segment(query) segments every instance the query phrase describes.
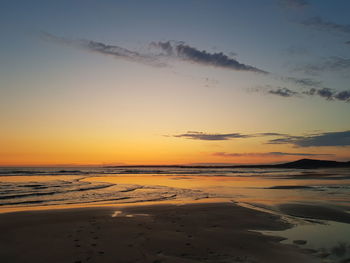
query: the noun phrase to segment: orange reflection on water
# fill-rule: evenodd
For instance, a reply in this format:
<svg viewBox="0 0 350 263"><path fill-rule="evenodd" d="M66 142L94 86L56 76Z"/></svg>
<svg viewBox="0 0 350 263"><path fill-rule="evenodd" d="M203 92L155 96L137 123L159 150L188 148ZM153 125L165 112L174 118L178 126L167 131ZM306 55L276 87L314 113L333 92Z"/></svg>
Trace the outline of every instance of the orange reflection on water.
<svg viewBox="0 0 350 263"><path fill-rule="evenodd" d="M340 194L331 196L325 195L320 191L300 189L269 189L275 186L316 186L335 184L339 184L339 180L305 179L294 179L258 177L240 177L208 176L169 176L151 175L120 176L114 176L92 177L83 179L83 181L94 182L103 182L117 184L131 184L147 186L162 186L187 189L198 190L208 193L210 198L223 198L228 201L233 200L243 202L253 202L262 203L270 205L295 201L308 200L322 200L327 201L331 199L339 201L347 200L347 197ZM343 180L342 183L350 184L350 180Z"/></svg>

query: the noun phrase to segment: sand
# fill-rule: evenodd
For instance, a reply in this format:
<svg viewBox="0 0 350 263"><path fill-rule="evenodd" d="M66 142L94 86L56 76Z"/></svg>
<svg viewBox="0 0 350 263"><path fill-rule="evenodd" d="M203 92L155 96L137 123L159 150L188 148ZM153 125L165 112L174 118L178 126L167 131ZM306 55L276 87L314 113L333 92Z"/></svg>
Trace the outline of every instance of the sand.
<svg viewBox="0 0 350 263"><path fill-rule="evenodd" d="M38 263L101 262L112 263L143 262L147 263L174 262L229 262L304 263L320 262L317 258L293 245L286 245L279 243L280 238L276 237L266 236L252 230L282 230L291 226L281 220L277 216L242 207L232 203L214 203L210 204L159 205L117 208L110 207L52 210L0 214L0 263Z"/></svg>
<svg viewBox="0 0 350 263"><path fill-rule="evenodd" d="M287 204L282 204L277 207L282 213L297 217L313 219L328 220L344 223L350 223L350 215L348 206L341 207L339 206L337 207L324 204L325 205L290 203L285 203Z"/></svg>

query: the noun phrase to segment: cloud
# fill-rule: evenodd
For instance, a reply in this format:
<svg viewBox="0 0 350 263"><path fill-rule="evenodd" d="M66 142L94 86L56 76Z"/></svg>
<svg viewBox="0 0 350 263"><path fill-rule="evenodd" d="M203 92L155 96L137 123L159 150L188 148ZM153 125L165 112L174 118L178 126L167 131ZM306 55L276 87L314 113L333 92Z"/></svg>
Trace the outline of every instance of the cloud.
<svg viewBox="0 0 350 263"><path fill-rule="evenodd" d="M336 132L329 132L323 133L304 136L287 136L283 138L279 138L268 141L268 144L291 144L298 147L317 147L340 146L350 146L350 130L346 131Z"/></svg>
<svg viewBox="0 0 350 263"><path fill-rule="evenodd" d="M350 91L342 91L338 92L334 90L327 88L322 88L318 89L312 88L310 90L302 92L304 94L311 96L317 95L330 101L335 100L343 101L346 102L350 102Z"/></svg>
<svg viewBox="0 0 350 263"><path fill-rule="evenodd" d="M350 34L350 25L347 25L339 24L329 21L322 19L324 18L318 17L314 17L303 21L301 24L305 26L314 28L320 30L332 32L336 32L346 34Z"/></svg>
<svg viewBox="0 0 350 263"><path fill-rule="evenodd" d="M259 73L267 74L268 72L249 65L244 64L239 62L235 59L224 54L222 52L218 53L210 53L204 50L200 50L194 47L189 46L183 42L168 41L166 42L155 42L151 43L151 47L161 50L163 56L175 58L186 61L203 65L210 66L219 67L237 71L249 71Z"/></svg>
<svg viewBox="0 0 350 263"><path fill-rule="evenodd" d="M334 95L334 98L342 101L350 102L350 91L343 91L341 92L340 92Z"/></svg>
<svg viewBox="0 0 350 263"><path fill-rule="evenodd" d="M223 134L217 133L208 133L193 131L189 131L186 133L177 135L173 135L172 137L183 138L198 140L216 141L223 140L228 140L242 138L260 137L277 136L287 136L286 134L270 132L266 133L245 134L239 133L227 133Z"/></svg>
<svg viewBox="0 0 350 263"><path fill-rule="evenodd" d="M310 96L317 95L318 95L328 100L333 100L333 99L335 95L335 91L332 90L328 88L317 89L313 88L307 91L305 91L302 93Z"/></svg>
<svg viewBox="0 0 350 263"><path fill-rule="evenodd" d="M340 71L349 70L350 68L350 59L348 58L341 57L335 56L336 57L331 57L324 60L317 64L309 64L296 68L297 71L301 71L306 74L315 75L319 74L320 72L331 71Z"/></svg>
<svg viewBox="0 0 350 263"><path fill-rule="evenodd" d="M296 92L284 87L282 88L278 87L280 88L269 90L268 89L268 93L271 94L283 97L290 97L297 96L298 94L298 92Z"/></svg>
<svg viewBox="0 0 350 263"><path fill-rule="evenodd" d="M318 96L325 99L329 101L337 101L350 102L350 90L341 91L337 91L332 89L323 87L321 88L310 88L307 90L293 90L288 88L282 87L275 87L275 88L269 85L265 85L267 86L255 88L254 91L257 92L263 92L269 94L287 98L308 96ZM313 83L310 83L310 85L318 85L318 82Z"/></svg>
<svg viewBox="0 0 350 263"><path fill-rule="evenodd" d="M66 45L84 49L88 51L111 56L116 58L149 65L159 67L163 67L167 66L166 58L176 58L185 61L203 65L224 68L237 71L247 71L267 74L267 72L252 66L241 63L234 59L222 53L210 53L206 51L201 51L182 42L169 41L165 42L153 42L149 45L152 47L156 47L161 52L144 54L114 45L110 45L90 40L74 40L62 37L60 37L44 32L40 34L42 39Z"/></svg>
<svg viewBox="0 0 350 263"><path fill-rule="evenodd" d="M223 157L260 157L287 156L329 156L334 154L324 154L304 153L300 153L280 152L273 152L253 153L232 153L220 152L216 152L211 155Z"/></svg>
<svg viewBox="0 0 350 263"><path fill-rule="evenodd" d="M188 131L187 133L176 135L172 135L171 137L191 139L195 140L212 141L222 141L234 139L244 138L267 137L277 137L277 138L268 140L266 144L290 144L299 147L310 147L333 146L350 146L350 129L345 131L335 132L326 132L301 136L273 132L257 133L253 134L231 133L208 133L193 131ZM277 156L278 152L272 152Z"/></svg>
<svg viewBox="0 0 350 263"><path fill-rule="evenodd" d="M268 132L266 133L258 133L253 136L257 137L272 136L287 136L287 134L278 133L272 132Z"/></svg>
<svg viewBox="0 0 350 263"><path fill-rule="evenodd" d="M308 78L300 78L288 77L287 77L280 78L286 82L290 82L300 86L318 87L322 84L322 83L323 82Z"/></svg>
<svg viewBox="0 0 350 263"><path fill-rule="evenodd" d="M113 45L109 45L99 42L88 40L73 40L61 37L58 37L48 33L41 33L41 37L46 40L67 45L72 46L83 49L88 51L111 56L129 61L136 62L159 67L166 66L166 64L160 61L156 57L149 55L144 55L137 52L133 51L117 46Z"/></svg>
<svg viewBox="0 0 350 263"><path fill-rule="evenodd" d="M173 135L173 137L184 138L198 140L206 140L210 141L223 140L228 140L236 138L245 138L252 137L252 135L247 135L239 133L233 133L221 134L215 133L213 134L193 131L189 131L189 132L182 134L177 135Z"/></svg>
<svg viewBox="0 0 350 263"><path fill-rule="evenodd" d="M350 45L350 41L346 41L345 44Z"/></svg>
<svg viewBox="0 0 350 263"><path fill-rule="evenodd" d="M317 94L322 97L327 99L328 100L332 100L334 95L334 92L328 88L324 88L316 90Z"/></svg>
<svg viewBox="0 0 350 263"><path fill-rule="evenodd" d="M309 6L309 3L305 0L279 0L280 4L286 8L288 8L301 9Z"/></svg>

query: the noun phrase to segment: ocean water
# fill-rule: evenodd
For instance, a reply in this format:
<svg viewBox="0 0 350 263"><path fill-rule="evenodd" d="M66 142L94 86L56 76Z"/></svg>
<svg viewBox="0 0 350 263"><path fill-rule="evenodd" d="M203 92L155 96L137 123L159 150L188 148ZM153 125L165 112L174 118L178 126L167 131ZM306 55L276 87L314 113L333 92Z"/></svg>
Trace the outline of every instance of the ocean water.
<svg viewBox="0 0 350 263"><path fill-rule="evenodd" d="M129 204L176 202L176 203L226 201L232 202L255 209L277 214L296 226L284 231L271 231L262 233L281 236L285 238L283 242L293 244L295 240L305 240L297 245L307 249L315 250L324 262L348 262L350 255L350 169L284 169L218 168L172 168L168 167L152 168L141 168L119 167L115 168L97 167L85 167L15 168L0 168L0 212L18 211L35 209L77 206ZM309 213L314 207L322 208L322 214ZM300 207L295 211L287 211L291 205Z"/></svg>
<svg viewBox="0 0 350 263"><path fill-rule="evenodd" d="M39 168L11 168L0 168L0 211L9 208L21 209L27 207L80 204L87 205L95 203L132 203L152 201L187 201L212 198L221 198L243 202L251 202L269 205L286 202L318 202L329 203L333 205L350 205L350 169L320 169L314 170L292 169L285 169L215 168L111 168L97 167L67 168L61 167Z"/></svg>
<svg viewBox="0 0 350 263"><path fill-rule="evenodd" d="M212 198L219 198L230 199L241 202L249 202L269 205L290 202L319 202L345 206L350 205L350 169L319 169L315 170L293 169L280 169L220 168L169 168L165 167L153 168L126 168L82 167L68 168L60 167L38 168L0 168L0 209L13 208L20 210L25 207L60 205L104 203L132 203L152 201L187 201Z"/></svg>

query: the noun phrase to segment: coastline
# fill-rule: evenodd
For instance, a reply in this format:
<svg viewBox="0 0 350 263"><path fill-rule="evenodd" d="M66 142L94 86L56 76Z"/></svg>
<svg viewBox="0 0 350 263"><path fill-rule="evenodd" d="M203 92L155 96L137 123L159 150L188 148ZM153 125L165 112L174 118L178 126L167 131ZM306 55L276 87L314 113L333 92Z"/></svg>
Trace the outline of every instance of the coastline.
<svg viewBox="0 0 350 263"><path fill-rule="evenodd" d="M18 212L0 214L0 242L2 249L0 253L0 262L77 262L183 262L291 262L320 262L316 257L297 247L279 243L281 238L263 235L251 230L283 230L292 226L281 220L278 216L243 207L236 204L220 202L220 203L174 204L161 204L129 206L114 206L47 210Z"/></svg>

